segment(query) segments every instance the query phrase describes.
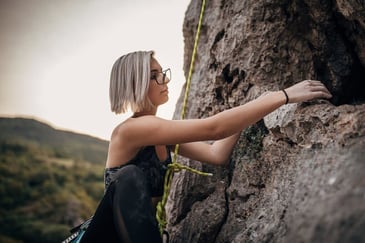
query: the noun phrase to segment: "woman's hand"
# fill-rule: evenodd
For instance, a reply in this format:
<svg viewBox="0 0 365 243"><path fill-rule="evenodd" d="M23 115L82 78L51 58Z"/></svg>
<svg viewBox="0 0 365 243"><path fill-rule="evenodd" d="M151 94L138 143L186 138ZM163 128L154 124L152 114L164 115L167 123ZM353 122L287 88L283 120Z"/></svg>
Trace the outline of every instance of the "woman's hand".
<svg viewBox="0 0 365 243"><path fill-rule="evenodd" d="M331 93L328 90L320 81L312 80L305 80L303 81L285 89L286 92L288 96L289 102L290 103L294 103L306 101L311 100L317 98L324 98L328 99L332 97Z"/></svg>

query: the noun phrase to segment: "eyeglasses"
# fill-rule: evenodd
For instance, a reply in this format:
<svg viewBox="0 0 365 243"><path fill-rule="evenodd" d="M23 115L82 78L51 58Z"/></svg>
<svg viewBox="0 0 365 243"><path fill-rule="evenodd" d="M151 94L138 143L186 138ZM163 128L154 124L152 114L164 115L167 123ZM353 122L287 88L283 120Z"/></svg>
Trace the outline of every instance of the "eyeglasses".
<svg viewBox="0 0 365 243"><path fill-rule="evenodd" d="M168 83L171 79L171 72L170 68L167 69L161 72L153 71L151 74L151 79L155 80L158 85L163 85ZM161 74L163 75L160 75Z"/></svg>

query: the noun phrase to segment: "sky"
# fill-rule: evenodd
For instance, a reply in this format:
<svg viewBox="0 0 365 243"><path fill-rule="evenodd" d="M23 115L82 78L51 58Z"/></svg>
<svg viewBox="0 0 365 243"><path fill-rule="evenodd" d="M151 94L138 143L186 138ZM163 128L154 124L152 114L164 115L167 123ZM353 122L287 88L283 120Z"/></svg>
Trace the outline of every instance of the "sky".
<svg viewBox="0 0 365 243"><path fill-rule="evenodd" d="M169 102L160 107L157 115L166 119L172 119L175 105L184 83L183 64L184 47L182 30L185 13L190 0L108 0L104 1L92 0L0 0L0 117L32 117L47 123L56 128L90 135L108 140L114 127L132 114L116 115L110 111L109 96L109 80L111 68L116 59L129 52L140 50L155 50L156 58L164 69L172 68L172 80L169 84Z"/></svg>

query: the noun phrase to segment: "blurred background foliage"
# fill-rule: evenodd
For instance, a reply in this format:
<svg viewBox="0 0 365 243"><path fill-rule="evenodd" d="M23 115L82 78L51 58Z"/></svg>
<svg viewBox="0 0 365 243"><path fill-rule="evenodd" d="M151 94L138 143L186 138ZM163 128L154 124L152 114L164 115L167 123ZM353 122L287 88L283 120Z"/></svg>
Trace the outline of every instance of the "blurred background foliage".
<svg viewBox="0 0 365 243"><path fill-rule="evenodd" d="M103 178L104 165L107 152L108 142L85 135L57 130L45 124L32 119L14 118L0 118L0 242L7 243L34 242L41 243L60 242L70 235L70 229L92 216L104 191Z"/></svg>

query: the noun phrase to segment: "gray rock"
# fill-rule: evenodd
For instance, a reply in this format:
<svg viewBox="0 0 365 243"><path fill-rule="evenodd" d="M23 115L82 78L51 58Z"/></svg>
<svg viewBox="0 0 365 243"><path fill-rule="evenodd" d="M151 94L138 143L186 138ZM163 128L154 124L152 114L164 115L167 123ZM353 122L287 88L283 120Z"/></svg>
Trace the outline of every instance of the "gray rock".
<svg viewBox="0 0 365 243"><path fill-rule="evenodd" d="M207 3L192 83L187 118L202 118L247 102L270 90L279 90L304 79L319 79L328 87L334 96L330 101L319 100L298 104L283 106L243 132L233 152L229 166L220 167L206 165L179 157L179 162L215 174L211 177L204 177L186 172L180 172L175 175L167 207L171 242L365 242L365 180L363 174L365 170L365 41L365 1L350 0L324 1L307 0L301 1L264 0L226 1L211 0ZM185 47L185 74L188 72L201 1L192 1L186 12L184 27ZM179 118L182 96L177 105L175 116Z"/></svg>

